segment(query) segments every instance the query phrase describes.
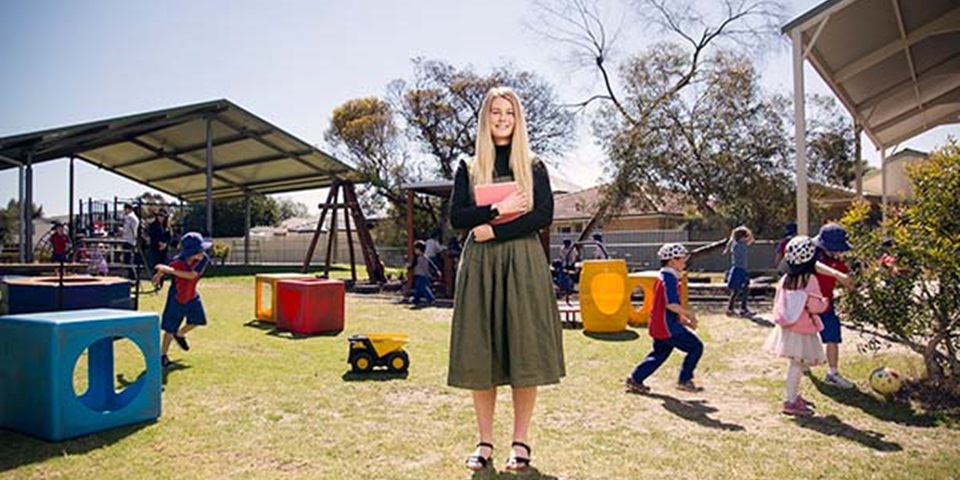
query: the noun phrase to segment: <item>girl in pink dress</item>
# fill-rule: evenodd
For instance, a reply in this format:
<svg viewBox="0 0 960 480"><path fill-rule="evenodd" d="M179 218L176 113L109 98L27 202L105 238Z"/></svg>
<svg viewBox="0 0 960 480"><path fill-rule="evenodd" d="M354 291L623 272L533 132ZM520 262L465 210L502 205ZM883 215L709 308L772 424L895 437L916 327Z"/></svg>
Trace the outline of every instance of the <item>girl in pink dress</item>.
<svg viewBox="0 0 960 480"><path fill-rule="evenodd" d="M828 309L829 301L822 296L814 270L819 251L808 236L796 236L787 243L784 256L789 270L778 283L774 303L774 320L776 326L767 339L764 348L769 353L789 359L786 380L786 395L782 410L785 414L799 416L813 416L812 404L804 399L799 392L799 383L804 371L811 366L825 363L826 357L818 334L824 327L818 315Z"/></svg>

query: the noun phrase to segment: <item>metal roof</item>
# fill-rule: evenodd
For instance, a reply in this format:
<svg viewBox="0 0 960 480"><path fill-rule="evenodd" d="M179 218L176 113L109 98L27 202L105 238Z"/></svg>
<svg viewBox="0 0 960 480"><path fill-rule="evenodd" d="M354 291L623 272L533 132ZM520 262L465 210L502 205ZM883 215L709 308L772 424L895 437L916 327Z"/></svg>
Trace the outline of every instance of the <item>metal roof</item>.
<svg viewBox="0 0 960 480"><path fill-rule="evenodd" d="M783 33L790 34L799 28L802 47L805 56L845 106L860 123L871 140L879 148L890 147L940 125L960 123L960 0L828 0L784 26Z"/></svg>
<svg viewBox="0 0 960 480"><path fill-rule="evenodd" d="M212 149L212 198L229 198L251 193L267 194L328 187L338 178L361 182L358 171L315 147L229 101L222 99L206 102L0 138L0 170L17 167L16 163L25 164L32 153L32 164L73 156L132 180L187 201L205 200L207 165L206 159L208 119Z"/></svg>

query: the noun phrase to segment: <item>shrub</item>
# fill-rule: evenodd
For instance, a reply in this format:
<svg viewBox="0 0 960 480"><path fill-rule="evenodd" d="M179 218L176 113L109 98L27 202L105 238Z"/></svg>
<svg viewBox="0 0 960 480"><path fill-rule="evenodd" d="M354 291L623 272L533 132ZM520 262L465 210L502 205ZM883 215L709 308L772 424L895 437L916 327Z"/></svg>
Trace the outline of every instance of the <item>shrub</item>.
<svg viewBox="0 0 960 480"><path fill-rule="evenodd" d="M871 217L869 204L861 203L851 209L842 221L848 229L854 247L849 258L855 266L857 288L843 297L841 304L851 321L858 325L882 329L885 338L907 346L924 357L927 377L957 389L960 384L960 145L954 140L932 155L927 162L908 168L908 174L913 184L914 200L904 205L888 208L884 219L877 224Z"/></svg>

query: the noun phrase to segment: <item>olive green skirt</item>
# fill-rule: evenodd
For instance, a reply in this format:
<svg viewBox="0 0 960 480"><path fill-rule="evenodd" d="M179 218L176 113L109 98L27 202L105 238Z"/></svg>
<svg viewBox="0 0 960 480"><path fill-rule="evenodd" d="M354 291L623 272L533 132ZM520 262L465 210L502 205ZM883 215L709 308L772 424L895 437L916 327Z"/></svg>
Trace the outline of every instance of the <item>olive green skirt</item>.
<svg viewBox="0 0 960 480"><path fill-rule="evenodd" d="M565 374L562 341L562 330L548 263L540 243L535 234L505 241L474 242L472 235L465 243L458 268L451 335L448 381L449 386L477 390L482 390L501 385L525 387L558 383Z"/></svg>

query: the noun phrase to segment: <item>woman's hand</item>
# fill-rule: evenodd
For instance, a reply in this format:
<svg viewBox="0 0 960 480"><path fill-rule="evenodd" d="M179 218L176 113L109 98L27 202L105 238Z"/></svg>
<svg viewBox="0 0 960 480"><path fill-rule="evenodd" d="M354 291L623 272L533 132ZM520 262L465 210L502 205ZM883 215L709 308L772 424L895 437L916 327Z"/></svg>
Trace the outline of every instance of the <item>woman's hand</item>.
<svg viewBox="0 0 960 480"><path fill-rule="evenodd" d="M501 201L495 204L495 207L500 215L504 215L519 212L526 211L528 207L528 202L527 195L523 192L518 191L511 194Z"/></svg>
<svg viewBox="0 0 960 480"><path fill-rule="evenodd" d="M471 230L474 240L478 242L483 242L488 241L496 237L492 228L489 224L481 224Z"/></svg>

